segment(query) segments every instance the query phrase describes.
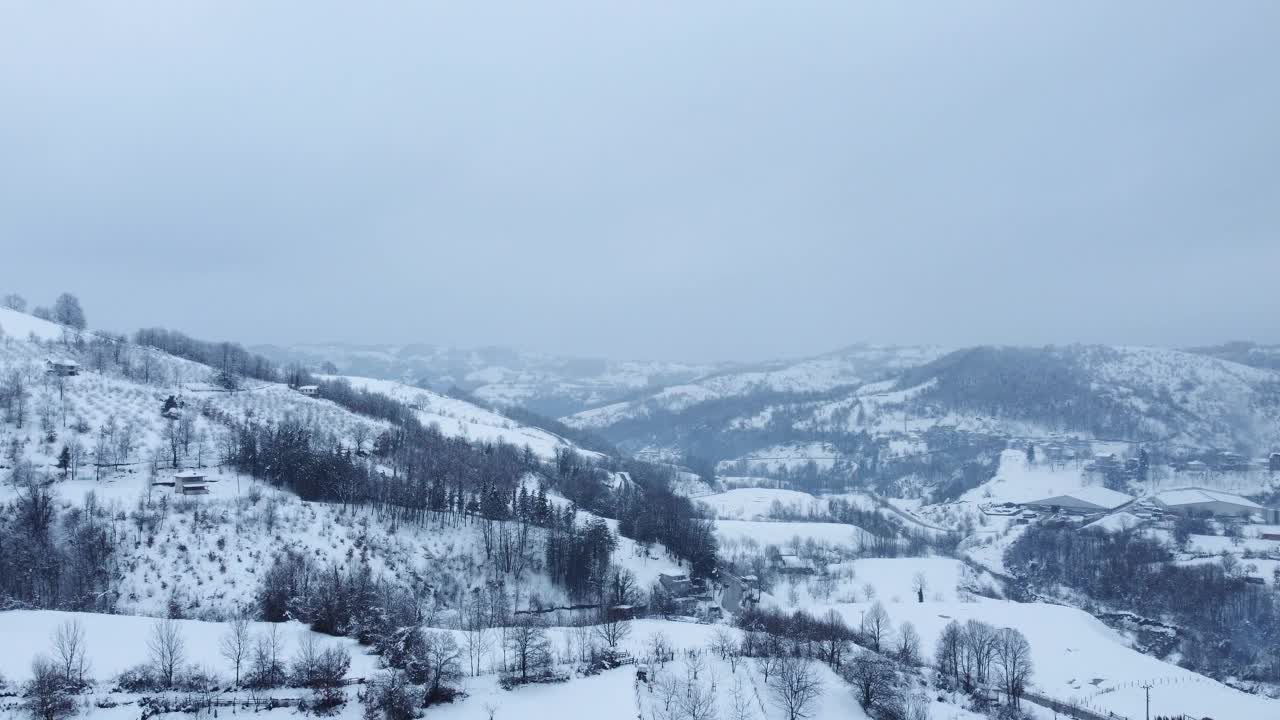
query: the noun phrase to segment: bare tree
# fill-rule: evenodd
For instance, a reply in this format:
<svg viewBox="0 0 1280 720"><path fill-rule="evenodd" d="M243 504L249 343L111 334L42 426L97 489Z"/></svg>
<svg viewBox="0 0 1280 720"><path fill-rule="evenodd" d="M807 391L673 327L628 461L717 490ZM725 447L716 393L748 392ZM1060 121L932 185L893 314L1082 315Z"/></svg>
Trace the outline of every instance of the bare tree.
<svg viewBox="0 0 1280 720"><path fill-rule="evenodd" d="M858 654L843 670L844 679L855 687L860 705L865 709L870 709L892 694L896 680L896 675L889 661L874 653L864 651Z"/></svg>
<svg viewBox="0 0 1280 720"><path fill-rule="evenodd" d="M1008 697L1015 708L1020 706L1020 701L1033 670L1030 645L1021 632L1012 628L1004 628L996 632L993 644L994 648L995 663L1001 684Z"/></svg>
<svg viewBox="0 0 1280 720"><path fill-rule="evenodd" d="M27 302L24 297L16 293L7 293L0 302L5 307L20 312L25 312L27 307Z"/></svg>
<svg viewBox="0 0 1280 720"><path fill-rule="evenodd" d="M685 656L684 663L687 679L695 682L706 667L705 659L699 650L689 650Z"/></svg>
<svg viewBox="0 0 1280 720"><path fill-rule="evenodd" d="M709 650L718 655L721 659L730 662L731 672L736 673L736 667L739 657L739 647L733 632L721 626L714 631L709 642Z"/></svg>
<svg viewBox="0 0 1280 720"><path fill-rule="evenodd" d="M77 687L83 687L89 666L86 656L85 632L79 620L68 620L60 625L55 632L53 639L53 650L57 669L67 684Z"/></svg>
<svg viewBox="0 0 1280 720"><path fill-rule="evenodd" d="M895 651L898 658L902 663L915 666L918 662L920 657L920 638L912 623L904 622L899 629Z"/></svg>
<svg viewBox="0 0 1280 720"><path fill-rule="evenodd" d="M751 701L743 685L741 676L735 676L734 683L730 691L729 720L752 720L755 715Z"/></svg>
<svg viewBox="0 0 1280 720"><path fill-rule="evenodd" d="M653 683L657 697L661 704L659 715L663 718L669 718L673 720L679 717L679 709L676 703L683 689L682 685L671 672L664 671L657 674L654 679Z"/></svg>
<svg viewBox="0 0 1280 720"><path fill-rule="evenodd" d="M461 651L455 638L451 632L442 630L426 634L427 645L426 658L431 678L429 690L432 695L445 686L456 682L461 676Z"/></svg>
<svg viewBox="0 0 1280 720"><path fill-rule="evenodd" d="M788 720L802 720L810 716L822 691L821 682L813 666L813 661L804 657L787 656L781 659L773 678L768 684L775 704L786 716Z"/></svg>
<svg viewBox="0 0 1280 720"><path fill-rule="evenodd" d="M630 636L631 624L621 613L607 609L602 609L598 624L594 627L594 633L611 651L616 650L620 642Z"/></svg>
<svg viewBox="0 0 1280 720"><path fill-rule="evenodd" d="M874 651L878 653L882 652L882 647L888 644L892 635L892 627L889 617L882 604L878 600L866 612L862 621L861 630L865 639L871 646Z"/></svg>
<svg viewBox="0 0 1280 720"><path fill-rule="evenodd" d="M704 683L691 677L686 683L684 691L678 699L677 704L681 719L686 720L714 720L717 714L716 710L715 693Z"/></svg>
<svg viewBox="0 0 1280 720"><path fill-rule="evenodd" d="M252 684L258 687L277 687L283 683L284 677L284 671L282 657L282 641L277 624L272 623L267 630L258 634L254 650Z"/></svg>
<svg viewBox="0 0 1280 720"><path fill-rule="evenodd" d="M757 670L761 673L766 684L768 684L778 668L781 661L780 656L767 652L755 659Z"/></svg>
<svg viewBox="0 0 1280 720"><path fill-rule="evenodd" d="M249 651L250 641L248 616L240 612L233 618L226 632L220 639L220 651L222 655L232 666L234 671L235 683L238 687L241 681L241 670Z"/></svg>
<svg viewBox="0 0 1280 720"><path fill-rule="evenodd" d="M917 596L918 603L923 603L925 594L928 589L928 584L926 576L923 572L916 572L913 578L912 587Z"/></svg>
<svg viewBox="0 0 1280 720"><path fill-rule="evenodd" d="M172 687L175 674L185 660L185 641L175 620L165 619L156 622L148 642L152 663L158 675L163 679L166 688Z"/></svg>
<svg viewBox="0 0 1280 720"><path fill-rule="evenodd" d="M995 652L995 628L987 623L971 619L966 622L961 631L960 675L966 691L971 691L975 687L987 682L991 665Z"/></svg>
<svg viewBox="0 0 1280 720"><path fill-rule="evenodd" d="M512 662L514 666L513 671L518 671L520 681L525 682L531 677L535 678L545 674L551 663L551 648L544 628L539 620L529 615L524 615L517 618L514 625L509 629L506 645L511 655Z"/></svg>
<svg viewBox="0 0 1280 720"><path fill-rule="evenodd" d="M951 680L958 680L960 673L962 646L962 630L958 622L951 620L944 628L937 640L934 657L935 665L942 676Z"/></svg>
<svg viewBox="0 0 1280 720"><path fill-rule="evenodd" d="M66 685L60 670L51 662L42 656L37 656L32 663L32 677L23 687L25 698L23 706L34 720L61 720L75 715L75 702Z"/></svg>
<svg viewBox="0 0 1280 720"><path fill-rule="evenodd" d="M660 631L651 634L646 643L647 649L653 663L663 666L670 659L672 652L669 640L665 634Z"/></svg>
<svg viewBox="0 0 1280 720"><path fill-rule="evenodd" d="M60 323L82 331L87 325L84 312L77 297L69 293L63 293L56 299L53 311L54 320Z"/></svg>

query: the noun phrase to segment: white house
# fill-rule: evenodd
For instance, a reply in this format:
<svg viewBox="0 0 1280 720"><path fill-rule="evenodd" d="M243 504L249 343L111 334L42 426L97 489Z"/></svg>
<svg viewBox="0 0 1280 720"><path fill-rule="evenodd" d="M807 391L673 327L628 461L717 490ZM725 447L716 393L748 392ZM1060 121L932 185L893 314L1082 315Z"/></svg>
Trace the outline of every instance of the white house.
<svg viewBox="0 0 1280 720"><path fill-rule="evenodd" d="M1162 491L1153 497L1153 501L1156 506L1171 513L1188 516L1192 515L1246 518L1253 515L1267 515L1267 508L1244 497L1222 491L1194 487L1190 488Z"/></svg>
<svg viewBox="0 0 1280 720"><path fill-rule="evenodd" d="M319 387L315 385L305 385L297 387L297 390L302 394L308 396L313 397L318 395Z"/></svg>
<svg viewBox="0 0 1280 720"><path fill-rule="evenodd" d="M1101 512L1113 510L1134 501L1132 496L1100 486L1089 486L1065 491L1060 494L1054 495L1021 504L1038 510L1063 510L1073 512Z"/></svg>
<svg viewBox="0 0 1280 720"><path fill-rule="evenodd" d="M204 473L196 470L184 470L175 474L174 479L175 494L189 495L196 494L207 494L209 490L209 481Z"/></svg>

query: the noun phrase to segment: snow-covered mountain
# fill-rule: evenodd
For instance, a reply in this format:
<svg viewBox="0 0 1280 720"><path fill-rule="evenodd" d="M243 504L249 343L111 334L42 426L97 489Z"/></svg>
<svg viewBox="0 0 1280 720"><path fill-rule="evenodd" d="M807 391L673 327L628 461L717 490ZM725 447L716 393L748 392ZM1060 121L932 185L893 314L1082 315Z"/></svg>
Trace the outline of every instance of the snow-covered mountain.
<svg viewBox="0 0 1280 720"><path fill-rule="evenodd" d="M886 480L921 472L921 465L956 467L980 457L990 464L1001 446L1034 440L1070 442L1092 440L1151 447L1182 454L1218 449L1254 454L1280 447L1280 373L1199 353L1147 347L1068 346L1039 348L975 347L946 353L932 348L857 348L766 370L725 373L661 389L639 398L587 410L563 419L566 424L590 429L627 449L695 454L720 463L725 473L832 472Z"/></svg>
<svg viewBox="0 0 1280 720"><path fill-rule="evenodd" d="M499 413L460 399L395 381L355 376L322 376L326 380L343 379L356 388L388 396L409 406L423 424L437 426L445 436L455 436L486 442L503 442L520 447L528 447L542 459L552 459L558 449L570 449L588 456L598 456L598 453L578 447L570 440L543 429L528 426Z"/></svg>
<svg viewBox="0 0 1280 720"><path fill-rule="evenodd" d="M728 364L703 364L668 362L623 361L558 356L499 347L455 348L423 344L393 345L328 344L261 345L252 349L283 363L299 363L323 372L393 380L437 390L460 388L495 406L519 405L554 418L615 400L651 388L681 383L723 369Z"/></svg>
<svg viewBox="0 0 1280 720"><path fill-rule="evenodd" d="M890 376L898 371L933 360L945 351L936 347L887 347L859 345L819 356L793 361L782 361L706 375L683 383L670 385L636 398L585 410L563 419L566 424L584 429L603 428L664 413L679 413L695 406L738 398L771 394L790 394L803 395L828 392L839 387L855 387Z"/></svg>

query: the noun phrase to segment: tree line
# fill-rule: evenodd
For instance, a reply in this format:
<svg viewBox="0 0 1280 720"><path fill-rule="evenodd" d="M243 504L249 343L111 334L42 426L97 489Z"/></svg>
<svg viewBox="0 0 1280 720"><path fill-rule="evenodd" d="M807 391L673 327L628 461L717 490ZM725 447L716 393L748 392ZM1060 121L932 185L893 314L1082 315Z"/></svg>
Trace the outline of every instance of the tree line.
<svg viewBox="0 0 1280 720"><path fill-rule="evenodd" d="M1169 618L1178 626L1180 663L1194 670L1217 677L1233 676L1250 680L1273 681L1280 677L1280 596L1272 590L1249 582L1233 556L1223 562L1184 566L1176 564L1169 548L1162 542L1141 532L1085 532L1031 525L1007 551L1006 565L1031 586L1047 589L1064 586L1079 591L1107 609L1128 611L1148 618Z"/></svg>

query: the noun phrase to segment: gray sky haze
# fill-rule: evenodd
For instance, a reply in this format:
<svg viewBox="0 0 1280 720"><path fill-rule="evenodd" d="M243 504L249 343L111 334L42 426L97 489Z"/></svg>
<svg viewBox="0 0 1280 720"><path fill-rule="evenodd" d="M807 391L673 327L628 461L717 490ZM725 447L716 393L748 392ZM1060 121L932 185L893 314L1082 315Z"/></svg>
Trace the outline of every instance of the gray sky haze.
<svg viewBox="0 0 1280 720"><path fill-rule="evenodd" d="M1280 2L899 3L281 2L224 1L92 3L15 0L0 6L0 286L47 305L62 289L79 293L93 326L128 331L153 324L243 343L321 341L502 344L559 353L616 357L749 360L820 352L855 342L967 344L1094 342L1187 345L1243 338L1280 343Z"/></svg>

